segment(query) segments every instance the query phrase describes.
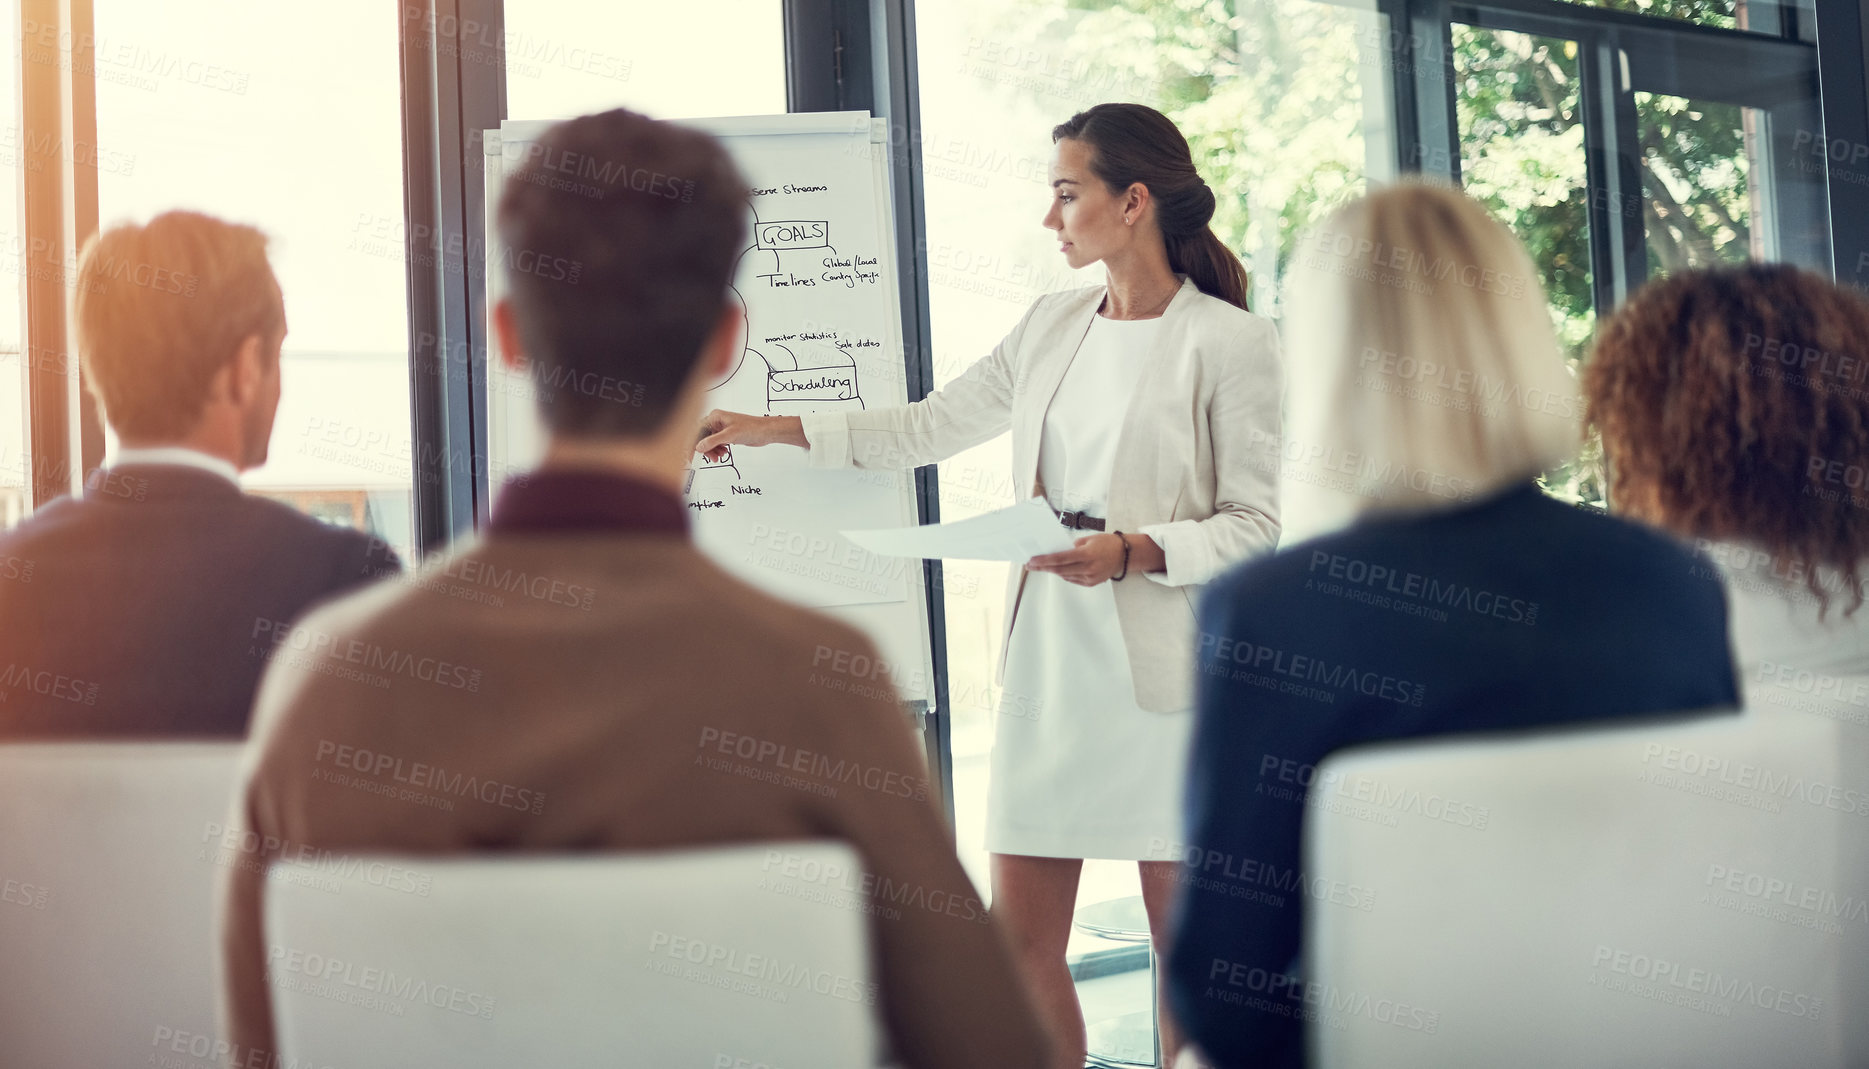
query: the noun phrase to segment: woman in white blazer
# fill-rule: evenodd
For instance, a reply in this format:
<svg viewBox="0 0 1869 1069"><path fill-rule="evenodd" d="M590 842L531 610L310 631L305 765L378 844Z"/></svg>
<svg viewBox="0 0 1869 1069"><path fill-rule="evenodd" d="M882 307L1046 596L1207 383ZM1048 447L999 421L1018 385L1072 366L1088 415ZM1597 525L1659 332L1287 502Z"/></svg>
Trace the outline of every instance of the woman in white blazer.
<svg viewBox="0 0 1869 1069"><path fill-rule="evenodd" d="M1106 284L1040 297L994 350L943 389L904 407L774 417L715 411L705 417L697 450L714 457L727 445L787 444L807 448L812 467L904 468L934 463L1011 430L1015 487L1044 497L1065 524L1084 532L1071 550L1033 558L1010 577L1000 674L1009 715L998 718L988 802L994 912L1013 935L1030 983L1063 1048L1060 1065L1082 1066L1086 1033L1065 957L1082 858L1137 859L1154 941L1163 948L1175 880L1186 747L1192 723L1196 601L1202 585L1232 565L1277 545L1281 370L1275 327L1247 310L1245 269L1208 226L1216 200L1194 167L1187 142L1165 115L1138 104L1101 104L1056 127L1050 173L1053 198L1044 219L1071 268L1104 263ZM1164 1013L1161 1045L1170 1064L1180 1041Z"/></svg>

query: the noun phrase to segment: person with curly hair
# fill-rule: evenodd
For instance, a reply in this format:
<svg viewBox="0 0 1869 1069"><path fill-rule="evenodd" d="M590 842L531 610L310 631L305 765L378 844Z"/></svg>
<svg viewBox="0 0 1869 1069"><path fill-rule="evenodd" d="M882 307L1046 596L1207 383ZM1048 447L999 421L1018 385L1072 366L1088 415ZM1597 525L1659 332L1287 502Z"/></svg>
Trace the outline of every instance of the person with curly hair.
<svg viewBox="0 0 1869 1069"><path fill-rule="evenodd" d="M1869 550L1869 300L1804 269L1784 264L1751 264L1741 267L1689 272L1647 285L1603 325L1585 379L1587 421L1601 433L1609 466L1608 492L1617 511L1705 543L1736 543L1770 556L1759 562L1781 601L1809 600L1822 620L1839 599L1850 617L1865 601L1865 563Z"/></svg>
<svg viewBox="0 0 1869 1069"><path fill-rule="evenodd" d="M1602 434L1612 508L1697 542L1726 582L1732 643L1751 733L1786 756L1773 760L1774 772L1823 787L1815 796L1828 807L1869 816L1869 611L1862 610L1869 581L1869 299L1808 270L1780 263L1686 272L1646 285L1603 325L1584 379L1587 422ZM1859 831L1835 835L1830 884L1859 903L1869 887L1869 842ZM1869 930L1845 924L1839 986L1843 1001L1858 1004L1869 994ZM1869 1020L1859 1015L1842 1023L1843 1065L1869 1064ZM1800 809L1800 823L1827 816L1827 808Z"/></svg>

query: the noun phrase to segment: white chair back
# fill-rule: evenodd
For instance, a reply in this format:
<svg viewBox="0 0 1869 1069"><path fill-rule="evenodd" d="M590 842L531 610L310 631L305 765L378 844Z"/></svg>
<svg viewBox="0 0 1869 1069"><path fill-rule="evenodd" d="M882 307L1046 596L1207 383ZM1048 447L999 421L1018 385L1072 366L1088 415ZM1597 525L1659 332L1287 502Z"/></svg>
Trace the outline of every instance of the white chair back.
<svg viewBox="0 0 1869 1069"><path fill-rule="evenodd" d="M219 1050L216 1023L214 888L223 871L240 853L224 848L224 828L241 749L239 742L22 742L0 744L0 979L0 1063L25 1069L96 1069L101 1066L162 1065L180 1069L216 1069Z"/></svg>
<svg viewBox="0 0 1869 1069"><path fill-rule="evenodd" d="M847 844L813 841L635 854L449 859L369 856L274 867L266 907L267 954L278 1047L288 1064L364 1069L432 1065L461 1069L526 1065L718 1069L869 1069L878 1063L877 989L872 980L861 863Z"/></svg>
<svg viewBox="0 0 1869 1069"><path fill-rule="evenodd" d="M1347 750L1320 765L1307 812L1306 877L1360 889L1336 898L1368 907L1349 909L1314 894L1307 902L1306 972L1318 1017L1309 1027L1312 1064L1323 1067L1569 1066L1840 1067L1869 1027L1860 982L1844 971L1845 958L1862 954L1869 923L1869 875L1841 860L1843 837L1869 833L1869 784L1841 761L1840 724L1810 715L1745 713L1692 721L1470 741L1430 741Z"/></svg>

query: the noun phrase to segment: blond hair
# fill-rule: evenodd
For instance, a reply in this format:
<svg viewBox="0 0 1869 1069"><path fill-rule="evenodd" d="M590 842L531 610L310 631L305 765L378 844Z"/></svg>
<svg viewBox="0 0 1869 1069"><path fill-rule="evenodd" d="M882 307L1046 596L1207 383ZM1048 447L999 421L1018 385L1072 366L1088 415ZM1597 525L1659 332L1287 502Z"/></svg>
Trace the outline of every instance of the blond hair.
<svg viewBox="0 0 1869 1069"><path fill-rule="evenodd" d="M160 441L184 436L200 418L212 380L249 336L261 336L268 356L285 329L282 296L266 255L267 237L258 229L192 212L172 211L157 216L144 225L122 224L91 238L79 259L74 316L76 341L89 387L120 437L142 441Z"/></svg>
<svg viewBox="0 0 1869 1069"><path fill-rule="evenodd" d="M1411 180L1359 199L1332 214L1300 242L1291 273L1286 339L1289 361L1288 428L1281 470L1299 535L1320 533L1376 510L1450 508L1557 466L1573 454L1580 440L1582 404L1557 344L1545 296L1531 259L1514 235L1465 194L1442 184Z"/></svg>

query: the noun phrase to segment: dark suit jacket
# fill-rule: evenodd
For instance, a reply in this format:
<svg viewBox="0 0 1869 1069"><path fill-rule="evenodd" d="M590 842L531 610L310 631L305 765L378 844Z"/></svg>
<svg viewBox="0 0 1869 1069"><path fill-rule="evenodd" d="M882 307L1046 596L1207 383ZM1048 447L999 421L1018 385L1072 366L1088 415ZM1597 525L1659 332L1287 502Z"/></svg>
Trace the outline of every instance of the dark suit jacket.
<svg viewBox="0 0 1869 1069"><path fill-rule="evenodd" d="M94 473L81 497L54 500L11 531L0 532L0 738L123 736L242 736L271 643L265 638L319 600L400 568L393 550L358 532L321 523L276 502L249 495L211 473L179 465L126 465Z"/></svg>
<svg viewBox="0 0 1869 1069"><path fill-rule="evenodd" d="M1527 483L1463 507L1423 515L1371 521L1240 567L1210 588L1199 610L1198 718L1188 786L1189 841L1184 848L1179 919L1169 961L1171 998L1188 1032L1222 1067L1303 1065L1303 1018L1329 1004L1297 975L1305 908L1364 908L1350 890L1322 888L1300 871L1301 823L1315 765L1336 749L1374 741L1710 709L1737 703L1723 589L1712 568L1661 533L1554 501Z"/></svg>

